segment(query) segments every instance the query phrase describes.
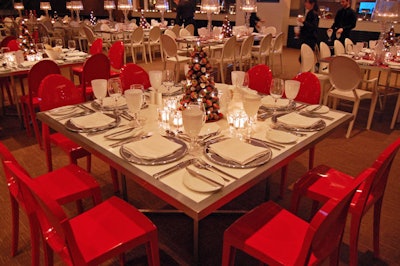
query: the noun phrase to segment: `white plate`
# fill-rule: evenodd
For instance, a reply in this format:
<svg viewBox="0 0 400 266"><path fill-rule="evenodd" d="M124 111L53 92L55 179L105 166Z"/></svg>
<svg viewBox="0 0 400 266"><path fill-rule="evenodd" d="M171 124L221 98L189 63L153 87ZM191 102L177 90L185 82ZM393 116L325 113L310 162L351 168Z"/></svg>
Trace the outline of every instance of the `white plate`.
<svg viewBox="0 0 400 266"><path fill-rule="evenodd" d="M305 108L306 111L318 114L322 114L330 112L329 111L329 107L324 105L324 107L323 105L320 109L313 111L312 111L313 109L319 106L320 105L311 105Z"/></svg>
<svg viewBox="0 0 400 266"><path fill-rule="evenodd" d="M274 142L285 144L288 144L296 142L298 139L298 137L291 133L277 130L268 130L266 134L266 137L270 140Z"/></svg>
<svg viewBox="0 0 400 266"><path fill-rule="evenodd" d="M194 191L203 193L216 191L221 189L223 187L221 186L216 185L218 184L212 185L211 183L204 181L200 178L193 176L187 172L186 172L183 178L183 182L185 186ZM192 165L192 169L207 176L209 178L214 180L219 183L224 184L224 180L218 175L210 171L203 169L199 169L193 166Z"/></svg>
<svg viewBox="0 0 400 266"><path fill-rule="evenodd" d="M274 98L271 97L273 96L268 95L264 97L263 97L261 101L263 106L267 107L268 108L283 108L288 106L289 104L289 100L284 98L281 98L277 100L276 105Z"/></svg>
<svg viewBox="0 0 400 266"><path fill-rule="evenodd" d="M76 110L77 106L67 105L69 106L64 106L60 107L50 110L49 109L49 114L53 115L54 116L59 116L66 115L72 113Z"/></svg>
<svg viewBox="0 0 400 266"><path fill-rule="evenodd" d="M125 139L129 137L133 137L137 135L142 132L142 128L138 128L132 129L131 127L125 126L121 127L117 127L111 130L107 131L107 133L103 136L106 138L112 140L120 140ZM116 133L121 131L125 130L126 130L124 133L113 135L114 131ZM127 129L131 129L133 130L129 130Z"/></svg>

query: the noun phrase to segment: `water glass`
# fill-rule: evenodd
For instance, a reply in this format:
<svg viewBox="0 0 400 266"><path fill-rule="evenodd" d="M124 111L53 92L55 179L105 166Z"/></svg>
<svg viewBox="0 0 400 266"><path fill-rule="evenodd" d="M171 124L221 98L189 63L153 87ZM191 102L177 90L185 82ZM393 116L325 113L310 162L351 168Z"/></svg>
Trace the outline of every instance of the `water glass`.
<svg viewBox="0 0 400 266"><path fill-rule="evenodd" d="M119 111L118 108L118 100L120 96L121 96L123 92L122 85L121 81L119 77L115 78L112 78L108 80L108 92L109 96L113 98L115 102L115 112L118 116Z"/></svg>
<svg viewBox="0 0 400 266"><path fill-rule="evenodd" d="M170 70L165 70L163 73L163 77L162 84L166 87L168 92L170 92L171 87L174 85L175 78L174 75L174 71Z"/></svg>
<svg viewBox="0 0 400 266"><path fill-rule="evenodd" d="M236 88L241 88L243 84L245 77L245 72L243 71L232 71L231 74L232 85Z"/></svg>
<svg viewBox="0 0 400 266"><path fill-rule="evenodd" d="M261 96L257 94L247 93L246 92L243 96L243 106L246 113L248 117L248 137L250 137L254 126L256 121L256 116L259 108L261 104Z"/></svg>
<svg viewBox="0 0 400 266"><path fill-rule="evenodd" d="M160 89L162 82L163 76L163 72L158 70L153 70L149 71L149 77L150 83L152 87L155 91L158 91Z"/></svg>
<svg viewBox="0 0 400 266"><path fill-rule="evenodd" d="M274 99L275 103L275 108L276 110L277 100L281 98L284 93L285 88L284 84L284 80L279 78L273 78L271 83L270 92L271 97Z"/></svg>
<svg viewBox="0 0 400 266"><path fill-rule="evenodd" d="M76 49L76 45L75 40L68 40L68 48L70 52L74 51Z"/></svg>
<svg viewBox="0 0 400 266"><path fill-rule="evenodd" d="M139 117L139 113L143 105L144 101L144 92L143 94L144 86L141 84L131 84L130 89L125 91L124 93L129 112L133 114L134 120L132 121L134 125L132 126L140 126L140 123L138 117Z"/></svg>
<svg viewBox="0 0 400 266"><path fill-rule="evenodd" d="M182 112L182 119L184 128L186 134L188 134L191 140L189 152L193 155L196 155L198 135L206 120L206 115L204 106L202 102L190 102Z"/></svg>
<svg viewBox="0 0 400 266"><path fill-rule="evenodd" d="M103 99L106 97L107 93L107 82L109 82L105 79L95 79L91 81L91 83L92 87L95 98L99 100L100 104L100 110L103 111Z"/></svg>
<svg viewBox="0 0 400 266"><path fill-rule="evenodd" d="M294 100L297 96L300 88L300 82L295 80L286 80L285 83L285 94L287 99L289 99L289 107L292 107Z"/></svg>

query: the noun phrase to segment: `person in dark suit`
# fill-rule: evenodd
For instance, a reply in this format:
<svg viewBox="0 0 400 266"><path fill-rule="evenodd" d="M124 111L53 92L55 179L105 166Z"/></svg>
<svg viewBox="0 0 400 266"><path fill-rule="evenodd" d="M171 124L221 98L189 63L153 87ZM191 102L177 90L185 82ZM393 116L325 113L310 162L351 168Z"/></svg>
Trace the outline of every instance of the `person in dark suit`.
<svg viewBox="0 0 400 266"><path fill-rule="evenodd" d="M193 24L195 27L194 13L195 15L195 1L191 0L174 0L175 4L177 5L176 10L176 24L181 25L188 26L186 25Z"/></svg>
<svg viewBox="0 0 400 266"><path fill-rule="evenodd" d="M304 43L310 46L314 50L318 42L318 28L319 18L318 14L319 10L317 0L305 0L304 4L306 11L306 15L298 17L298 21L301 25L299 38L302 44Z"/></svg>
<svg viewBox="0 0 400 266"><path fill-rule="evenodd" d="M249 24L250 24L249 26L254 28L254 32L259 32L260 28L261 30L262 23L266 22L265 21L257 16L256 12L252 12L250 15Z"/></svg>
<svg viewBox="0 0 400 266"><path fill-rule="evenodd" d="M333 29L333 36L336 36L336 39L340 40L343 44L344 42L345 38L349 38L350 35L350 31L354 28L355 28L357 20L357 16L354 10L350 8L351 4L351 0L341 0L340 3L342 7L337 13L334 20L334 24L330 28Z"/></svg>

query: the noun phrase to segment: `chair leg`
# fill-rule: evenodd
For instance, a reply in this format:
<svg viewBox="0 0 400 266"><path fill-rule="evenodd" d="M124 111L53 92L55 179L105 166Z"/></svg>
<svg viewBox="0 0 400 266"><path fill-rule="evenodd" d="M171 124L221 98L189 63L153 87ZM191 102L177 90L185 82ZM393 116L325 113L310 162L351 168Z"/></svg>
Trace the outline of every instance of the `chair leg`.
<svg viewBox="0 0 400 266"><path fill-rule="evenodd" d="M382 199L384 198L380 198L375 204L374 207L373 234L373 240L374 256L375 258L379 258L380 250L379 244L380 242L380 222L382 203Z"/></svg>
<svg viewBox="0 0 400 266"><path fill-rule="evenodd" d="M224 240L223 247L222 261L221 265L224 266L228 266L234 265L235 257L236 253L236 249L228 243L227 244Z"/></svg>
<svg viewBox="0 0 400 266"><path fill-rule="evenodd" d="M371 102L369 113L367 124L367 130L369 130L371 126L375 110L377 102L378 98L377 100L377 95L372 97Z"/></svg>
<svg viewBox="0 0 400 266"><path fill-rule="evenodd" d="M42 148L42 143L41 136L39 128L37 119L36 118L36 114L33 106L30 106L29 109L32 123L34 130L35 136L39 145L40 148Z"/></svg>
<svg viewBox="0 0 400 266"><path fill-rule="evenodd" d="M315 150L315 145L313 148L312 146L309 150L309 170L311 170L314 166Z"/></svg>
<svg viewBox="0 0 400 266"><path fill-rule="evenodd" d="M25 105L26 104L21 102L21 108L23 116L24 124L27 135L27 136L31 136L31 131L29 123L29 113L27 109L29 107Z"/></svg>
<svg viewBox="0 0 400 266"><path fill-rule="evenodd" d="M90 174L91 170L91 154L90 154L85 157L87 157L86 160L86 168L87 172L89 172Z"/></svg>
<svg viewBox="0 0 400 266"><path fill-rule="evenodd" d="M110 172L112 180L114 191L115 194L120 192L119 186L118 171L114 168L110 166Z"/></svg>
<svg viewBox="0 0 400 266"><path fill-rule="evenodd" d="M358 264L358 247L359 233L361 221L362 216L357 214L352 213L351 217L350 238L350 242L349 246L350 250L350 260L349 265L352 266L357 266Z"/></svg>
<svg viewBox="0 0 400 266"><path fill-rule="evenodd" d="M39 246L40 242L39 237L40 233L39 228L39 224L34 214L29 214L28 216L30 229L31 245L31 264L34 266L38 266L40 265L39 261L40 255L40 248Z"/></svg>
<svg viewBox="0 0 400 266"><path fill-rule="evenodd" d="M146 243L146 253L148 258L148 262L149 266L158 266L160 265L159 250L158 243L158 239L157 232L152 232L150 238L149 236L150 239L148 243Z"/></svg>
<svg viewBox="0 0 400 266"><path fill-rule="evenodd" d="M353 110L352 115L353 113L353 119L349 124L348 129L346 134L346 138L349 138L355 122L356 117L358 112L360 102L359 100L354 102Z"/></svg>
<svg viewBox="0 0 400 266"><path fill-rule="evenodd" d="M288 165L281 167L281 177L280 188L280 192L279 197L283 199L286 188L287 172Z"/></svg>
<svg viewBox="0 0 400 266"><path fill-rule="evenodd" d="M18 203L14 197L10 194L11 207L12 221L12 243L11 254L13 258L17 253L18 251L19 231L19 207Z"/></svg>

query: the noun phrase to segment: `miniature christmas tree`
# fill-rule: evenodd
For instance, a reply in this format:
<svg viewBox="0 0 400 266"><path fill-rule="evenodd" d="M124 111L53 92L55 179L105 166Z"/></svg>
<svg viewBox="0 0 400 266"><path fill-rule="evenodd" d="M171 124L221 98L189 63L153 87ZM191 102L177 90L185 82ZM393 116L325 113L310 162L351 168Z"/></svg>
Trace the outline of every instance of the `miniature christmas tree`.
<svg viewBox="0 0 400 266"><path fill-rule="evenodd" d="M221 33L223 36L223 38L228 38L232 36L232 30L229 19L228 20L228 16L226 16L222 26L222 30Z"/></svg>
<svg viewBox="0 0 400 266"><path fill-rule="evenodd" d="M144 16L144 10L141 10L140 26L144 29L146 29L148 26L147 22Z"/></svg>
<svg viewBox="0 0 400 266"><path fill-rule="evenodd" d="M184 88L185 92L184 96L181 100L181 104L183 108L190 102L201 101L204 105L207 115L207 121L215 121L219 120L223 116L220 112L218 93L218 91L215 87L214 80L210 76L210 74L212 67L208 59L206 54L201 46L199 45L194 47L194 50L191 54L191 60L189 64L189 71L187 72L186 79L187 83Z"/></svg>
<svg viewBox="0 0 400 266"><path fill-rule="evenodd" d="M29 31L27 26L23 20L22 21L20 27L20 34L18 39L20 48L24 53L26 55L35 53L35 46L31 35Z"/></svg>

